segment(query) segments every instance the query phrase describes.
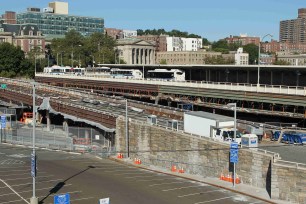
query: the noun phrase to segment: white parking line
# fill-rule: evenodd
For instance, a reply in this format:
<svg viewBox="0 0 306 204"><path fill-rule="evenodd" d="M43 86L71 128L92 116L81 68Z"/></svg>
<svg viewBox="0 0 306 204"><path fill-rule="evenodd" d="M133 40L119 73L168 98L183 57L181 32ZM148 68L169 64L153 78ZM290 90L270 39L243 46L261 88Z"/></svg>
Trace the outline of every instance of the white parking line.
<svg viewBox="0 0 306 204"><path fill-rule="evenodd" d="M41 183L48 183L49 182L60 181L64 179L57 179L55 180L50 180L37 182L36 185L39 185ZM13 187L23 186L28 185L32 185L33 184L31 181L30 183L18 184L10 185ZM0 187L0 190L2 188L6 188L6 186L2 187Z"/></svg>
<svg viewBox="0 0 306 204"><path fill-rule="evenodd" d="M2 177L8 177L8 176L29 175L30 174L30 172L27 173L21 173L21 174L6 174L6 175L2 175ZM48 172L39 172L40 174L43 174ZM29 170L28 170L29 171Z"/></svg>
<svg viewBox="0 0 306 204"><path fill-rule="evenodd" d="M162 178L158 179L148 179L140 180L136 180L141 182L144 181L154 181L167 180L173 180L171 179L178 180L183 180L179 178L170 178L168 179Z"/></svg>
<svg viewBox="0 0 306 204"><path fill-rule="evenodd" d="M24 177L26 178L21 178L9 179L5 179L5 181L10 181L19 180L32 179L32 177ZM40 176L36 177L36 179L41 178L51 177L55 175L49 175L47 176Z"/></svg>
<svg viewBox="0 0 306 204"><path fill-rule="evenodd" d="M9 201L5 202L1 202L0 204L3 204L14 203L22 201L24 202L25 201L21 199L19 200Z"/></svg>
<svg viewBox="0 0 306 204"><path fill-rule="evenodd" d="M149 185L150 187L153 186L164 185L171 184L180 183L184 183L187 181L179 181L175 182L163 183L156 184L153 184Z"/></svg>
<svg viewBox="0 0 306 204"><path fill-rule="evenodd" d="M0 167L0 169L14 169L14 168L19 168L19 169L24 167L24 168L29 168L30 169L30 166L24 166L24 165L20 165L20 164L17 165L16 163L14 166L10 166L10 167ZM20 165L19 167L18 165Z"/></svg>
<svg viewBox="0 0 306 204"><path fill-rule="evenodd" d="M124 178L141 178L152 177L156 177L156 175L152 175L150 176L139 176L127 177Z"/></svg>
<svg viewBox="0 0 306 204"><path fill-rule="evenodd" d="M0 179L0 181L8 187L13 193L14 194L15 194L23 200L28 204L31 204L27 201L19 194L9 185L4 181Z"/></svg>
<svg viewBox="0 0 306 204"><path fill-rule="evenodd" d="M264 203L262 201L259 201L250 203L248 204L253 204Z"/></svg>
<svg viewBox="0 0 306 204"><path fill-rule="evenodd" d="M229 197L225 197L217 199L206 201L194 203L195 204L208 203L217 201L222 200L228 199L236 196L227 196Z"/></svg>
<svg viewBox="0 0 306 204"><path fill-rule="evenodd" d="M148 174L145 172L132 172L128 173L124 173L112 174L115 175L126 175L133 174L131 175L136 174Z"/></svg>
<svg viewBox="0 0 306 204"><path fill-rule="evenodd" d="M36 188L36 191L40 191L48 189L51 189L55 187L53 186L49 187L43 188ZM5 194L0 194L0 198L2 196L12 195L16 193L7 193ZM22 191L18 192L21 194L24 193L31 192L34 190L30 189L32 190ZM63 187L70 186L73 184L68 184Z"/></svg>
<svg viewBox="0 0 306 204"><path fill-rule="evenodd" d="M169 189L165 189L161 191L167 192L165 191L171 191L183 189L190 188L199 188L205 186L208 186L206 185L202 185L204 186L199 185L195 185L197 186L191 186L181 187Z"/></svg>
<svg viewBox="0 0 306 204"><path fill-rule="evenodd" d="M0 173L13 172L20 172L25 171L29 172L29 169L24 169L26 170L10 170L4 171L0 171Z"/></svg>
<svg viewBox="0 0 306 204"><path fill-rule="evenodd" d="M225 190L221 189L217 189L219 190L214 190L202 192L189 194L178 196L179 198L184 197L192 196L197 195L209 193L214 192L219 192L217 191L223 192L224 191L225 193Z"/></svg>

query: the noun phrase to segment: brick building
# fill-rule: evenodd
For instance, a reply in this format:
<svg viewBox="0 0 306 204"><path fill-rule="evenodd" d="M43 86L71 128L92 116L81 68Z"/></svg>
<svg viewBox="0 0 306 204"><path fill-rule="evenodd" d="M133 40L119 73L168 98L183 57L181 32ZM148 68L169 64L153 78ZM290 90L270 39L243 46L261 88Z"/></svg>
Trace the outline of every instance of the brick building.
<svg viewBox="0 0 306 204"><path fill-rule="evenodd" d="M16 46L20 46L21 48L25 53L26 54L35 48L39 49L41 53L44 53L45 49L45 39L42 35L37 26L38 25L26 24L9 24L1 23L0 26L0 43L7 42L12 44Z"/></svg>
<svg viewBox="0 0 306 204"><path fill-rule="evenodd" d="M258 37L250 37L246 35L240 34L240 36L231 36L224 39L226 40L228 44L237 44L241 46L243 46L249 44L254 44L258 46L260 42L260 38Z"/></svg>
<svg viewBox="0 0 306 204"><path fill-rule="evenodd" d="M6 11L5 14L2 14L2 19L4 23L12 24L16 24L17 22L16 17L16 13L12 11Z"/></svg>

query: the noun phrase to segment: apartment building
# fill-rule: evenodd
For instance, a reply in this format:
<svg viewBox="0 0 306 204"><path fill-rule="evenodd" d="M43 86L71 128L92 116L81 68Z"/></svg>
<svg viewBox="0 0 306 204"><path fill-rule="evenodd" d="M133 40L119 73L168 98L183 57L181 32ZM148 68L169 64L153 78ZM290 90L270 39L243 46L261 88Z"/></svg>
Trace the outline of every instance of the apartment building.
<svg viewBox="0 0 306 204"><path fill-rule="evenodd" d="M260 42L260 38L258 37L250 37L246 35L248 34L240 34L240 36L231 36L224 39L226 40L228 44L238 44L240 46L244 46L248 44L254 44L258 46Z"/></svg>
<svg viewBox="0 0 306 204"><path fill-rule="evenodd" d="M279 40L280 42L297 43L306 43L306 8L302 8L298 9L298 18L296 19L286 20L280 21L280 25Z"/></svg>
<svg viewBox="0 0 306 204"><path fill-rule="evenodd" d="M206 58L221 57L223 53L219 52L208 52L200 50L201 51L175 51L157 52L156 55L156 63L159 64L162 62L166 62L167 64L174 65L196 64L201 65L205 64L205 60Z"/></svg>
<svg viewBox="0 0 306 204"><path fill-rule="evenodd" d="M6 11L1 17L4 23L12 24L16 24L17 23L16 16L16 12L10 11Z"/></svg>
<svg viewBox="0 0 306 204"><path fill-rule="evenodd" d="M192 38L174 37L166 37L167 47L167 51L197 51L201 49L202 47L202 38Z"/></svg>

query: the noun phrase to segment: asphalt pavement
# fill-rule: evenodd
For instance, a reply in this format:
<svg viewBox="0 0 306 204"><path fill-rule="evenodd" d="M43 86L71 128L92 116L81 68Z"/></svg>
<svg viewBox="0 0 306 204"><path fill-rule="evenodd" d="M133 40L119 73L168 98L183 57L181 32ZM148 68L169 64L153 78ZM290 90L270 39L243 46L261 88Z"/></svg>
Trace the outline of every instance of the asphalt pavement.
<svg viewBox="0 0 306 204"><path fill-rule="evenodd" d="M266 203L265 201L223 188L205 183L194 179L185 178L137 167L127 163L114 161L109 159L99 159L85 154L81 155L37 149L38 161L38 170L37 177L36 194L39 199L41 204L45 203L49 204L53 203L54 195L69 193L73 204L96 204L101 198L110 198L110 203L115 204L188 204L217 203ZM23 203L27 203L32 195L32 178L30 174L30 155L31 149L21 147L6 145L0 145L0 204Z"/></svg>

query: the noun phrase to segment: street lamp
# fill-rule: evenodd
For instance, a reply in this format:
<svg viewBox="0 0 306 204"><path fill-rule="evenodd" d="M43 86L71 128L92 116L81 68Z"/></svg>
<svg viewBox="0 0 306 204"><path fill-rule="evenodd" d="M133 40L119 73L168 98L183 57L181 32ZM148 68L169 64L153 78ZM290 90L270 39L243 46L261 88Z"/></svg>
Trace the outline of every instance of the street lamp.
<svg viewBox="0 0 306 204"><path fill-rule="evenodd" d="M36 158L35 145L35 141L36 121L36 117L35 112L36 114L35 99L35 89L36 83L34 82L32 82L33 88L33 96L32 94L33 102L33 115L32 122L33 126L32 141L32 146L31 163L31 173L33 181L33 195L31 199L30 198L30 203L33 204L38 204L38 199L35 194L36 174Z"/></svg>
<svg viewBox="0 0 306 204"><path fill-rule="evenodd" d="M227 106L232 107L234 107L234 142L236 142L236 112L237 104L235 103L228 103Z"/></svg>
<svg viewBox="0 0 306 204"><path fill-rule="evenodd" d="M263 41L265 37L270 36L271 38L274 37L270 34L266 34L261 40L259 38L259 42L258 57L258 75L257 88L259 88L260 82L260 59L261 45L261 41Z"/></svg>
<svg viewBox="0 0 306 204"><path fill-rule="evenodd" d="M236 120L236 112L237 104L235 103L228 103L227 106L232 107L234 107L234 142L236 142L236 123L237 125ZM236 167L234 162L234 166L233 179L234 179L233 186L235 189L236 175Z"/></svg>

